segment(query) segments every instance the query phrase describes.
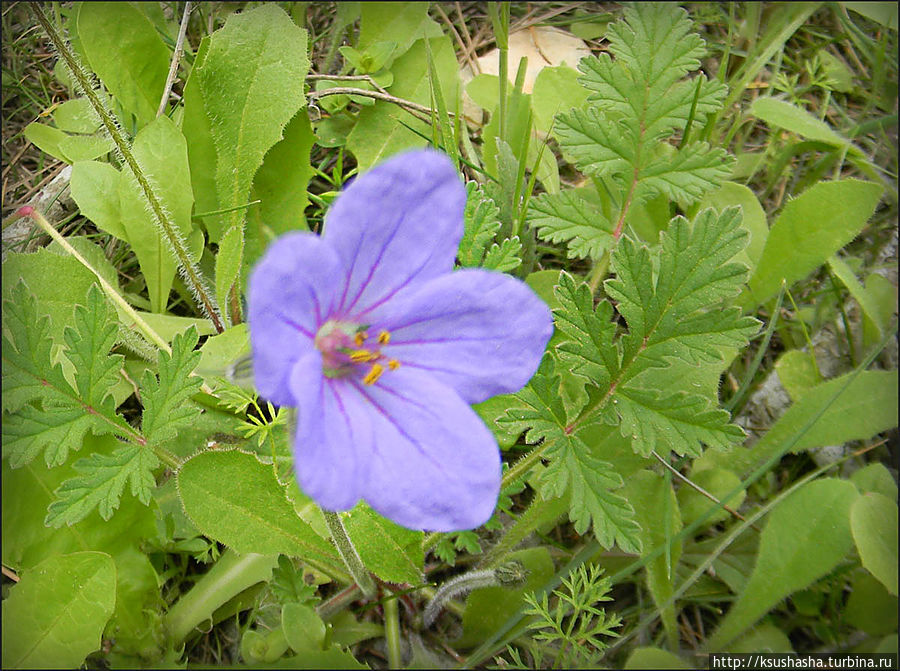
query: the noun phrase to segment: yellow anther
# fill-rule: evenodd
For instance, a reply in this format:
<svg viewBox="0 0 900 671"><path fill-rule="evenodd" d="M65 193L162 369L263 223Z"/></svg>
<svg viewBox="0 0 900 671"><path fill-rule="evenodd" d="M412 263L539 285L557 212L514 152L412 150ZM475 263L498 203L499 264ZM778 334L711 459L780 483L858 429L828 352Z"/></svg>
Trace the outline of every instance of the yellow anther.
<svg viewBox="0 0 900 671"><path fill-rule="evenodd" d="M384 371L384 368L381 364L375 363L368 372L363 379L363 383L367 385L372 385L380 378Z"/></svg>
<svg viewBox="0 0 900 671"><path fill-rule="evenodd" d="M387 330L382 330L379 334L377 339L378 343L383 345L389 343L390 339L390 334Z"/></svg>
<svg viewBox="0 0 900 671"><path fill-rule="evenodd" d="M354 342L357 347L362 347L365 341L368 337L368 333L364 331L360 331L355 334L354 338Z"/></svg>
<svg viewBox="0 0 900 671"><path fill-rule="evenodd" d="M355 363L359 363L375 361L379 358L379 354L366 349L361 349L357 350L350 351L350 360Z"/></svg>
<svg viewBox="0 0 900 671"><path fill-rule="evenodd" d="M391 371L396 370L400 367L400 363L398 360L394 359L390 359L388 362L388 366Z"/></svg>

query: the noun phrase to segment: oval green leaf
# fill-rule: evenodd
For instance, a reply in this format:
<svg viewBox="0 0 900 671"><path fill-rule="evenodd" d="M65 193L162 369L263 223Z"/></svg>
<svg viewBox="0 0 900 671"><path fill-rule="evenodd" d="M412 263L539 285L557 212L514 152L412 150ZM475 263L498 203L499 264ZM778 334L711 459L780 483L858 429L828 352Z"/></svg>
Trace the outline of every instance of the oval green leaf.
<svg viewBox="0 0 900 671"><path fill-rule="evenodd" d="M271 467L263 464L252 454L236 451L219 452L209 451L196 455L183 464L177 475L177 486L187 515L204 534L227 545L240 553L280 554L330 562L341 562L332 545L316 533L308 524L299 518L287 498L284 487L278 482Z"/></svg>
<svg viewBox="0 0 900 671"><path fill-rule="evenodd" d="M79 668L87 655L100 647L102 632L114 609L116 597L116 566L111 556L100 552L80 552L50 557L22 575L19 583L13 587L2 605L2 668Z"/></svg>

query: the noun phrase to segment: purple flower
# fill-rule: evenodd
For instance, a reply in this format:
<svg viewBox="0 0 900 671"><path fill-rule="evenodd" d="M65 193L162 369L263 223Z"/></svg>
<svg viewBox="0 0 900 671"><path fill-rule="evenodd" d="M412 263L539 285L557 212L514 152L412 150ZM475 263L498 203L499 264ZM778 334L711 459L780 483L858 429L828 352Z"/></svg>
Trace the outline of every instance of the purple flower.
<svg viewBox="0 0 900 671"><path fill-rule="evenodd" d="M257 391L272 402L299 409L294 451L297 476L302 489L327 510L347 510L362 498L381 514L408 528L447 531L473 528L490 519L498 497L501 473L499 452L494 437L470 406L498 394L516 391L526 384L537 368L554 326L547 306L521 281L501 273L472 269L451 272L462 232L466 192L451 162L441 153L424 149L395 157L357 178L331 206L322 237L309 233L289 233L272 243L252 273L249 284L249 317Z"/></svg>

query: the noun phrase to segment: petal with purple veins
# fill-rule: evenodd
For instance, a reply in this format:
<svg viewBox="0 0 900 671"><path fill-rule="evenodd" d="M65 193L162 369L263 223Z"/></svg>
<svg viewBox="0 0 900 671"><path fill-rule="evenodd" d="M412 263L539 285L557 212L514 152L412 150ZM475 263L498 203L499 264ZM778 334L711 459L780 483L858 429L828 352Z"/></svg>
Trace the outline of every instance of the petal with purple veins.
<svg viewBox="0 0 900 671"><path fill-rule="evenodd" d="M367 386L355 382L341 398L352 399L368 409L373 439L372 451L369 455L363 497L379 513L405 527L445 532L474 528L483 524L490 518L498 499L501 476L500 456L494 437L473 410L452 390L423 371L402 368L384 374L376 384Z"/></svg>
<svg viewBox="0 0 900 671"><path fill-rule="evenodd" d="M297 428L294 443L294 458L297 477L302 490L326 509L334 511L347 510L354 506L362 494L362 480L366 469L363 460L370 452L372 438L369 411L354 395L342 393L348 381L327 378L322 375L321 358L316 351L303 357L293 366L290 376L290 386L298 406Z"/></svg>
<svg viewBox="0 0 900 671"><path fill-rule="evenodd" d="M474 269L467 269L446 274L423 285L416 292L387 305L377 326L391 332L390 344L383 350L385 355L399 361L402 367L413 367L425 371L452 388L468 403L477 403L496 395L516 391L526 384L538 367L545 348L553 332L552 316L546 304L523 282L501 273Z"/></svg>
<svg viewBox="0 0 900 671"><path fill-rule="evenodd" d="M323 238L336 251L342 262L347 278L344 291L336 307L338 317L357 317L366 322L385 303L417 284L451 270L463 230L463 215L466 193L458 175L447 157L433 150L421 150L397 156L373 168L353 181L336 200L328 213Z"/></svg>
<svg viewBox="0 0 900 671"><path fill-rule="evenodd" d="M297 233L284 235L270 245L250 276L248 295L248 319L252 342L254 375L257 389L262 396L279 405L295 405L288 383L288 376L297 360L314 350L315 334L323 322L329 318L336 297L342 292L340 262L333 250L319 237L311 233Z"/></svg>

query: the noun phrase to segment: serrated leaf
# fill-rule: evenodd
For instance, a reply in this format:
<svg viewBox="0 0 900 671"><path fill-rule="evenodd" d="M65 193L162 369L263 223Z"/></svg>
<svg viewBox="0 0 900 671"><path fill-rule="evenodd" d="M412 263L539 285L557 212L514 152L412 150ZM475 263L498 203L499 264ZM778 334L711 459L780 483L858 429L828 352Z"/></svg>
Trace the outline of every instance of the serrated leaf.
<svg viewBox="0 0 900 671"><path fill-rule="evenodd" d="M486 269L495 270L499 272L508 272L518 267L521 263L520 253L522 246L517 235L513 237L502 241L500 244L494 243L488 250L482 263L482 267Z"/></svg>
<svg viewBox="0 0 900 671"><path fill-rule="evenodd" d="M467 198L464 213L464 233L458 248L457 258L462 266L472 267L480 266L486 250L493 240L501 225L499 218L499 209L492 199L485 195L482 188L475 182L470 182L466 184Z"/></svg>
<svg viewBox="0 0 900 671"><path fill-rule="evenodd" d="M35 297L20 283L12 293L13 301L4 302L4 321L14 341L3 338L4 373L3 377L4 397L8 391L13 401L5 407L17 410L3 421L3 452L14 468L26 465L43 449L48 466L61 464L67 459L69 451L79 449L85 432L90 428L99 435L105 433L129 434L133 432L115 412L115 403L111 395L123 357L107 354L116 341L117 327L105 298L93 284L88 292L87 306L76 306L74 313L76 328L67 327L64 335L67 345L66 355L75 368L75 390L66 379L59 364L53 364L50 354L51 342L47 334L47 318L37 318ZM36 400L41 400L42 410L26 403Z"/></svg>
<svg viewBox="0 0 900 671"><path fill-rule="evenodd" d="M591 527L599 542L607 548L615 544L629 552L639 552L640 542L632 508L623 497L613 492L624 483L611 464L596 457L574 431L568 420L559 390L560 377L551 377L539 372L527 386L515 395L525 404L523 408L510 411L507 419L500 419L500 423L513 425L520 429L527 428L526 441L532 444L543 442L544 455L550 463L541 479L541 492L547 498L570 494L569 515L579 534Z"/></svg>
<svg viewBox="0 0 900 671"><path fill-rule="evenodd" d="M73 524L83 519L97 507L103 520L108 520L118 507L126 485L130 485L130 492L145 504L149 503L155 480L152 472L160 462L149 448L139 445L123 444L110 455L95 453L85 459L78 460L73 466L81 475L65 481L55 492L58 498L49 506L45 524L56 527Z"/></svg>
<svg viewBox="0 0 900 671"><path fill-rule="evenodd" d="M598 261L607 249L613 245L613 225L606 218L599 209L580 196L573 189L556 194L543 194L530 200L527 218L529 226L535 229L539 238L553 243L568 242L568 258L591 258Z"/></svg>
<svg viewBox="0 0 900 671"><path fill-rule="evenodd" d="M20 411L5 418L2 426L3 446L3 456L8 458L11 468L18 468L30 463L42 450L48 467L62 465L68 458L70 449L76 450L80 448L84 435L93 426L93 419L81 408L62 408L50 406L40 411L32 406L25 406Z"/></svg>
<svg viewBox="0 0 900 671"><path fill-rule="evenodd" d="M3 411L15 412L31 401L39 398L61 402L68 400L71 390L58 365L52 365L52 341L49 336L50 321L47 315L38 315L35 297L23 282L19 282L11 292L10 299L3 302L3 317L4 333L2 343L3 373L2 380Z"/></svg>
<svg viewBox="0 0 900 671"><path fill-rule="evenodd" d="M699 67L704 48L703 40L691 31L692 25L683 9L664 3L643 3L626 10L624 20L609 26L610 54L582 59L578 69L584 74L578 81L592 93L588 98L588 106L559 115L556 131L563 152L583 171L600 176L609 175L619 179L631 199L641 202L659 194L682 203L691 203L728 177L732 160L723 148L711 148L704 143L689 143L678 150L661 140L685 128L690 117L701 118L720 109L727 88L721 82L708 80L702 75L692 80L683 80L685 75Z"/></svg>
<svg viewBox="0 0 900 671"><path fill-rule="evenodd" d="M686 379L681 389L655 382L654 370L668 367L674 359L690 364L722 361L722 348L742 347L759 326L755 319L741 316L739 308L721 306L722 301L736 294L746 274L746 267L728 262L745 245L747 234L740 227L740 210L731 207L718 217L712 209L700 213L692 226L680 216L672 220L658 250L653 253L625 236L611 257L616 277L604 283L607 293L626 322L629 331L616 340L611 305L602 301L595 310L591 294L585 286L577 287L571 277L563 272L556 292L563 307L555 313L558 328L570 339L557 347L560 354L576 373L590 380L588 408L579 420L619 423L622 436L631 439L634 451L645 456L655 449L698 455L700 443L724 448L742 439L743 431L729 423L728 414L718 408L717 398L702 394Z"/></svg>
<svg viewBox="0 0 900 671"><path fill-rule="evenodd" d="M159 353L159 375L158 379L148 369L141 382L142 398L144 405L142 424L142 433L148 444L159 444L175 436L179 428L190 423L200 412L198 408L189 403L189 399L198 391L202 383L200 377L190 376L200 362L201 354L193 350L199 340L196 329L192 327L185 332L178 334L172 342L172 352L171 356L163 351Z"/></svg>

